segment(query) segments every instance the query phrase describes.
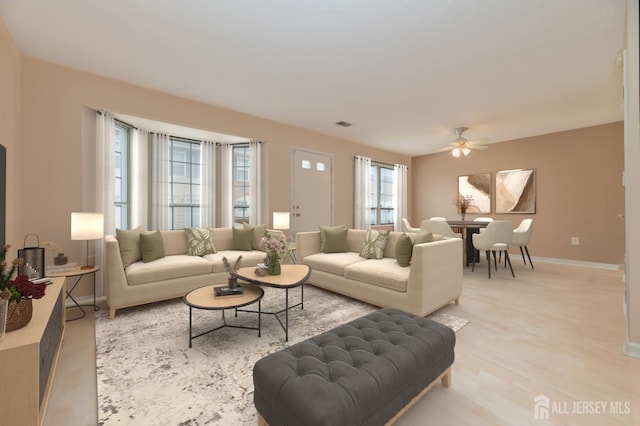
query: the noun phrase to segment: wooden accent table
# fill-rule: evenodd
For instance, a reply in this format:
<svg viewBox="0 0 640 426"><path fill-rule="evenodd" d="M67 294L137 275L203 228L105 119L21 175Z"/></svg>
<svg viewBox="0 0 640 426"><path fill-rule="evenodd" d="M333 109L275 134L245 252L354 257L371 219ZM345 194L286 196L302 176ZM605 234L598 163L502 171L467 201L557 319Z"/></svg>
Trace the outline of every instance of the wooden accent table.
<svg viewBox="0 0 640 426"><path fill-rule="evenodd" d="M285 332L285 341L288 341L288 313L290 309L300 306L303 310L304 296L304 288L303 284L308 280L311 270L309 266L300 264L283 264L281 267L281 275L271 275L259 276L255 274L255 267L248 267L240 268L234 275L238 278L247 282L260 286L265 286L282 289L285 289L285 308L276 312L262 312L262 314L274 315ZM289 290L296 287L301 287L301 302L297 304L290 306L288 300ZM277 315L285 311L285 325Z"/></svg>
<svg viewBox="0 0 640 426"><path fill-rule="evenodd" d="M214 287L219 287L226 286L226 284L204 286L191 291L185 295L183 300L185 304L189 306L189 348L192 348L192 340L199 337L225 327L249 329L258 330L258 337L261 337L261 300L264 294L263 289L255 286L244 286L242 295L216 296L214 292ZM214 328L194 336L192 334L192 308L207 310L222 310L223 325ZM236 317L238 308L255 303L258 302L258 311L246 311L258 313L258 327L251 327L226 324L225 309L236 309Z"/></svg>
<svg viewBox="0 0 640 426"><path fill-rule="evenodd" d="M65 321L64 296L65 278L54 278L47 287L43 298L33 300L33 315L31 321L23 328L6 333L4 340L0 344L0 425L38 425L42 424L64 333Z"/></svg>

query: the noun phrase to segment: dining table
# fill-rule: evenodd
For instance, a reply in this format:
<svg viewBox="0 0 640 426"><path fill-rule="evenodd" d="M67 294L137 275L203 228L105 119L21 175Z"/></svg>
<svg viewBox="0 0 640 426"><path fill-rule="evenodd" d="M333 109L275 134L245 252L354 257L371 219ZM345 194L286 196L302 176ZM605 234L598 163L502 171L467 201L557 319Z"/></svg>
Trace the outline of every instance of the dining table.
<svg viewBox="0 0 640 426"><path fill-rule="evenodd" d="M485 228L491 222L481 221L455 220L447 220L447 222L454 232L461 234L463 241L464 252L463 255L463 262L465 266L468 266L474 255L478 255L473 246L473 240L472 235L475 233L479 233L481 228ZM480 261L477 256L475 261Z"/></svg>

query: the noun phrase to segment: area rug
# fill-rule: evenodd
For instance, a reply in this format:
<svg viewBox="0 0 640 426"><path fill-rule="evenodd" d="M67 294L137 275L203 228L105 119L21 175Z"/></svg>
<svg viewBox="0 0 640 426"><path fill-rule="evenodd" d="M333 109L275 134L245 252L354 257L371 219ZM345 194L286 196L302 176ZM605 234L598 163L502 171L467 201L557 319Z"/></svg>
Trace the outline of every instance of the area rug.
<svg viewBox="0 0 640 426"><path fill-rule="evenodd" d="M224 328L193 340L193 348L188 347L189 308L179 299L172 300L118 311L116 318L110 321L107 310L96 313L96 355L99 425L257 425L257 415L253 402L252 368L256 361L271 353L371 312L379 308L311 286L305 286L304 309L294 308L289 315L289 342L284 342L284 332L273 315L262 315L262 336L258 338L257 331L232 328ZM221 325L221 312L193 309L193 335ZM284 291L265 287L265 295L262 302L263 311L280 310L284 305ZM240 313L235 317L231 311L226 311L228 324L256 326L256 314ZM450 315L435 313L431 318L457 330L467 324L466 320ZM300 298L300 290L290 290L290 303L297 303Z"/></svg>

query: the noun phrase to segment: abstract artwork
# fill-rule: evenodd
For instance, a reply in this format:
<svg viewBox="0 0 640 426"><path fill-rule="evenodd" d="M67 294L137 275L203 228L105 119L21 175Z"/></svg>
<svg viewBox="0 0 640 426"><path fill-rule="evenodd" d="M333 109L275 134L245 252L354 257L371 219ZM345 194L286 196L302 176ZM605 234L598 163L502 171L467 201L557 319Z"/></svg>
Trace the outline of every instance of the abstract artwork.
<svg viewBox="0 0 640 426"><path fill-rule="evenodd" d="M472 175L460 176L458 178L458 191L459 197L471 198L471 202L465 213L479 213L484 214L491 213L491 173L481 173Z"/></svg>
<svg viewBox="0 0 640 426"><path fill-rule="evenodd" d="M536 202L535 181L535 170L530 170L516 169L497 172L495 178L496 204L496 213L535 213Z"/></svg>

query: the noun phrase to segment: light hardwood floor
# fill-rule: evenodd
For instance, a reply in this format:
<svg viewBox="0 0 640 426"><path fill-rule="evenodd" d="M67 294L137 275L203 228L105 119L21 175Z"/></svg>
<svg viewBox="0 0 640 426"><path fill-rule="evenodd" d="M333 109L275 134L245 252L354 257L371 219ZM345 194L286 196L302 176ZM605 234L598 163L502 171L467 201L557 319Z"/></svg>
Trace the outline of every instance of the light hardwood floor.
<svg viewBox="0 0 640 426"><path fill-rule="evenodd" d="M436 385L395 424L400 425L529 425L547 424L608 425L640 425L640 359L624 356L621 351L625 341L625 318L622 313L624 288L621 272L538 262L534 271L523 265L520 257L513 256L515 279L501 267L489 280L484 262L473 272L465 267L463 295L459 306L449 305L441 311L468 319L471 323L457 333L456 355L450 389ZM45 420L45 425L94 425L97 421L94 320L89 315L85 320L69 322ZM549 420L535 418L534 400L537 396L549 398ZM615 408L621 409L623 414L611 414ZM604 414L593 413L596 408L604 410ZM158 419L150 419L148 424L158 424Z"/></svg>

